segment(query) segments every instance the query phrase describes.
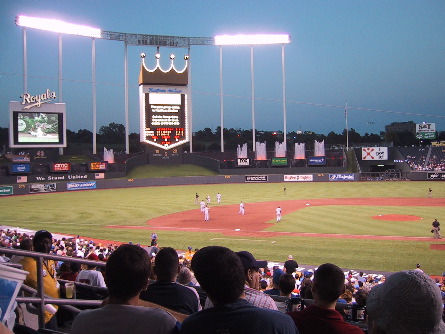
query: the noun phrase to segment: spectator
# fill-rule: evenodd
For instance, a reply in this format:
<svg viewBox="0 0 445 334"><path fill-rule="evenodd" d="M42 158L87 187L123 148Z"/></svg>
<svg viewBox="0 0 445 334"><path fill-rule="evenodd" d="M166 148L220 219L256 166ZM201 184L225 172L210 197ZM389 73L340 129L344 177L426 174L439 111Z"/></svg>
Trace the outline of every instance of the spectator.
<svg viewBox="0 0 445 334"><path fill-rule="evenodd" d="M345 291L345 276L341 268L333 264L327 263L320 266L315 272L312 289L312 293L314 297L314 304L307 307L302 311L293 311L288 313L294 321L301 334L312 333L327 333L338 334L342 333L355 334L364 334L360 328L345 322L341 314L335 310L336 303L338 298Z"/></svg>
<svg viewBox="0 0 445 334"><path fill-rule="evenodd" d="M192 259L194 254L196 253L193 251L191 246L188 246L188 249L186 253L185 251L184 257L186 261L191 262Z"/></svg>
<svg viewBox="0 0 445 334"><path fill-rule="evenodd" d="M294 260L292 255L290 255L289 254L288 259L284 264L284 266L286 273L291 274L293 274L296 270L298 267L298 263Z"/></svg>
<svg viewBox="0 0 445 334"><path fill-rule="evenodd" d="M156 282L149 285L147 289L141 293L140 298L146 301L158 304L165 307L180 313L187 314L192 314L200 310L201 306L199 300L199 296L195 289L176 283L177 276L180 268L178 255L175 249L168 247L160 249L155 259L154 272L156 276Z"/></svg>
<svg viewBox="0 0 445 334"><path fill-rule="evenodd" d="M59 285L57 281L55 264L54 260L46 259L43 262L43 279L44 293L50 297L55 298L60 298ZM44 229L36 232L33 239L32 238L34 251L46 254L50 254L52 243L52 234ZM24 257L20 262L24 270L29 272L24 282L24 284L36 289L38 288L37 283L37 260L30 257ZM56 330L58 329L57 320L52 312L45 311L44 316L45 328ZM54 307L57 311L58 306L54 305Z"/></svg>
<svg viewBox="0 0 445 334"><path fill-rule="evenodd" d="M192 283L193 275L191 271L188 267L184 266L183 265L180 269L180 270L177 277L177 282L183 285L194 286L193 281Z"/></svg>
<svg viewBox="0 0 445 334"><path fill-rule="evenodd" d="M368 321L371 334L389 333L400 334L398 333L434 334L445 333L445 325L442 320L443 306L440 290L431 278L424 273L417 270L409 270L395 273L389 276L385 282L372 288L368 295L367 302Z"/></svg>
<svg viewBox="0 0 445 334"><path fill-rule="evenodd" d="M307 277L305 278L304 278L301 284L300 290L300 294L301 298L309 299L313 299L312 290L313 281L309 278Z"/></svg>
<svg viewBox="0 0 445 334"><path fill-rule="evenodd" d="M414 269L422 272L424 271L421 269L421 265L420 264L416 264L416 269Z"/></svg>
<svg viewBox="0 0 445 334"><path fill-rule="evenodd" d="M63 263L67 265L67 271L61 273L59 278L63 280L76 281L76 279L78 275L81 268L81 266L79 263L73 262L65 262Z"/></svg>
<svg viewBox="0 0 445 334"><path fill-rule="evenodd" d="M19 249L28 251L32 251L33 249L33 243L32 239L28 238L24 239L20 242ZM11 258L10 262L13 263L20 263L20 262L23 258L23 256L17 255L13 255Z"/></svg>
<svg viewBox="0 0 445 334"><path fill-rule="evenodd" d="M252 254L246 251L241 251L236 253L239 257L243 265L245 280L245 287L244 291L245 295L245 299L251 304L258 307L267 308L274 310L278 310L277 306L274 300L269 296L260 291L260 283L261 275L259 271L260 268L267 268L267 261L258 261L254 258ZM207 298L205 308L213 307L213 305L210 298Z"/></svg>
<svg viewBox="0 0 445 334"><path fill-rule="evenodd" d="M76 280L78 282L84 283L89 285L94 286L105 288L106 286L106 282L105 284L104 278L101 272L97 270L97 266L93 264L88 264L86 270L83 270L77 275ZM88 260L99 261L99 258L94 252L89 254L87 258Z"/></svg>
<svg viewBox="0 0 445 334"><path fill-rule="evenodd" d="M357 306L366 306L367 299L369 292L365 290L361 289L359 289L355 294L354 298Z"/></svg>
<svg viewBox="0 0 445 334"><path fill-rule="evenodd" d="M264 291L264 293L270 295L274 295L278 296L280 295L279 282L280 277L284 274L283 270L282 270L279 268L275 268L273 272L272 281L272 288Z"/></svg>
<svg viewBox="0 0 445 334"><path fill-rule="evenodd" d="M149 255L151 257L149 258L154 258L159 251L159 249L157 241L153 243L152 242L151 246L145 247L145 249Z"/></svg>
<svg viewBox="0 0 445 334"><path fill-rule="evenodd" d="M261 281L260 279L260 291L264 291L263 292L268 288L268 282L266 280L262 279Z"/></svg>
<svg viewBox="0 0 445 334"><path fill-rule="evenodd" d="M363 283L367 281L366 277L364 277L364 273L362 272L360 272L358 278L356 279L360 282L364 282Z"/></svg>
<svg viewBox="0 0 445 334"><path fill-rule="evenodd" d="M199 283L215 306L192 315L184 320L180 332L186 334L191 333L195 334L230 333L272 333L276 334L287 333L299 333L290 319L284 314L266 309L255 307L245 300L244 289L245 276L243 272L243 264L240 257L228 248L217 246L210 246L197 251L192 260L192 268Z"/></svg>
<svg viewBox="0 0 445 334"><path fill-rule="evenodd" d="M296 280L295 279L291 274L284 274L280 276L278 284L280 295L281 296L289 297L289 298L293 297L292 292L294 291L295 287Z"/></svg>
<svg viewBox="0 0 445 334"><path fill-rule="evenodd" d="M135 334L144 333L148 334L177 333L179 325L174 317L164 310L156 308L138 306L138 298L141 291L147 287L150 270L150 260L146 251L140 247L133 245L122 245L111 255L106 265L106 281L109 293L109 299L105 306L98 309L82 311L75 319L71 328L71 334L93 334L100 333L115 334L128 333Z"/></svg>

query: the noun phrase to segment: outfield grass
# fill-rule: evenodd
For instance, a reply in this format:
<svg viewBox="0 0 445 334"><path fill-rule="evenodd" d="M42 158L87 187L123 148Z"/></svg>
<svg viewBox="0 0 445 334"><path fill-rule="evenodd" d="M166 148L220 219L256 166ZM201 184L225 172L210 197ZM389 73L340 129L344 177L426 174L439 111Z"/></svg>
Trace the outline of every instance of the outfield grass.
<svg viewBox="0 0 445 334"><path fill-rule="evenodd" d="M275 201L282 203L287 200L299 199L385 197L426 197L429 186L433 189L434 198L445 198L445 189L440 182L362 182L286 183L287 195L283 194L283 184L275 183L151 187L69 192L10 197L0 197L1 224L38 230L43 228L49 231L109 240L147 244L150 238L151 231L103 228L109 225L145 226L148 219L176 212L195 209L195 191L204 197L210 194L213 199L218 191L223 195L223 204L238 204L241 200L245 203ZM441 274L445 269L442 257L445 252L429 249L430 243L445 243L443 241L432 242L363 240L281 236L261 239L228 237L219 233L158 231L160 246L169 246L179 249L186 249L189 245L197 248L209 245L223 245L236 250L250 250L256 257L274 261L284 261L290 253L299 263L317 265L326 262L332 262L342 267L368 270L391 271L411 269L419 262L428 274ZM276 231L431 237L429 230L433 218L445 222L444 207L351 206L350 205L308 207L283 216L283 222L268 229ZM424 217L422 221L392 222L375 220L370 217L380 214L403 214Z"/></svg>
<svg viewBox="0 0 445 334"><path fill-rule="evenodd" d="M194 165L182 164L184 165L149 165L139 166L132 169L125 178L153 178L181 176L204 176L219 175L215 172L203 167Z"/></svg>

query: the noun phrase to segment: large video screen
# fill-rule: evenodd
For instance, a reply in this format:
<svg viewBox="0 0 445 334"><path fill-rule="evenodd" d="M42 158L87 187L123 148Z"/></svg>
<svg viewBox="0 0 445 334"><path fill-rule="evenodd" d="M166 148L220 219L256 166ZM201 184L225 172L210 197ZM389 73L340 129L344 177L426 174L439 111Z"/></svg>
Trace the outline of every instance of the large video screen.
<svg viewBox="0 0 445 334"><path fill-rule="evenodd" d="M11 110L10 130L10 146L16 148L37 147L35 148L54 147L66 147L66 131L65 112L36 112Z"/></svg>

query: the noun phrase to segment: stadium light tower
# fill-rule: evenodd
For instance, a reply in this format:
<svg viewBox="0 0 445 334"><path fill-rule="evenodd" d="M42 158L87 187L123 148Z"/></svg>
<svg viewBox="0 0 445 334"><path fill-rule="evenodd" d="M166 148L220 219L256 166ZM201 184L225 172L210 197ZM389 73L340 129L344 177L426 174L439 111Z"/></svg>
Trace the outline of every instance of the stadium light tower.
<svg viewBox="0 0 445 334"><path fill-rule="evenodd" d="M251 92L252 125L253 151L255 151L255 109L254 64L254 51L253 49L254 45L265 45L282 44L282 77L283 111L284 127L283 131L284 135L283 139L285 147L287 146L286 141L287 143L286 132L287 134L286 119L285 70L284 59L284 45L291 43L291 36L287 34L263 34L249 35L239 34L237 35L219 35L214 37L215 45L220 45L220 99L221 111L220 109L221 117L221 151L224 152L224 146L223 131L224 127L223 122L224 117L223 104L222 64L222 46L231 45L246 45L251 47L250 57L251 59Z"/></svg>
<svg viewBox="0 0 445 334"><path fill-rule="evenodd" d="M95 38L101 38L101 31L100 29L87 26L68 23L60 20L55 19L51 19L32 17L20 15L16 17L16 24L19 26L37 29L59 33Z"/></svg>
<svg viewBox="0 0 445 334"><path fill-rule="evenodd" d="M63 102L62 69L62 34L67 34L92 38L92 76L93 126L93 153L96 154L96 134L97 130L96 103L96 65L95 38L101 38L101 31L100 29L83 25L74 24L55 19L42 18L19 15L15 18L16 25L23 27L23 43L24 79L24 93L27 93L27 61L26 32L26 28L40 29L46 31L54 32L59 34L59 41L58 56L59 60L58 79L59 84L58 89L59 102Z"/></svg>

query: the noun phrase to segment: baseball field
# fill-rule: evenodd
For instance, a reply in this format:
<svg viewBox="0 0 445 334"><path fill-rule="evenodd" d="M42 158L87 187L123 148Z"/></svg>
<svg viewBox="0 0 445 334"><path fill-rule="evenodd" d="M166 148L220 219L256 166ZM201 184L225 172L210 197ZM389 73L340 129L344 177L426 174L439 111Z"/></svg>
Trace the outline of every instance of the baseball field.
<svg viewBox="0 0 445 334"><path fill-rule="evenodd" d="M0 198L1 224L36 230L40 229L97 240L149 244L151 233L156 230L160 246L170 246L182 251L188 247L198 248L208 245L224 245L236 251L248 250L258 258L271 261L284 262L291 253L300 264L317 265L327 262L332 262L344 268L375 271L395 271L415 268L416 263L420 263L424 271L431 275L441 275L445 270L445 239L432 239L431 222L436 218L441 222L445 222L445 188L441 182L382 181L378 182L318 182L255 183L184 186L175 186L76 191L61 193L50 193ZM210 195L210 222L205 222L199 206L195 201L195 193L199 194L201 200ZM279 205L282 209L283 215L280 223L276 223L275 210ZM240 201L245 204L245 215L238 215ZM217 192L222 194L222 203L216 203ZM430 186L433 190L432 198L427 197Z"/></svg>

